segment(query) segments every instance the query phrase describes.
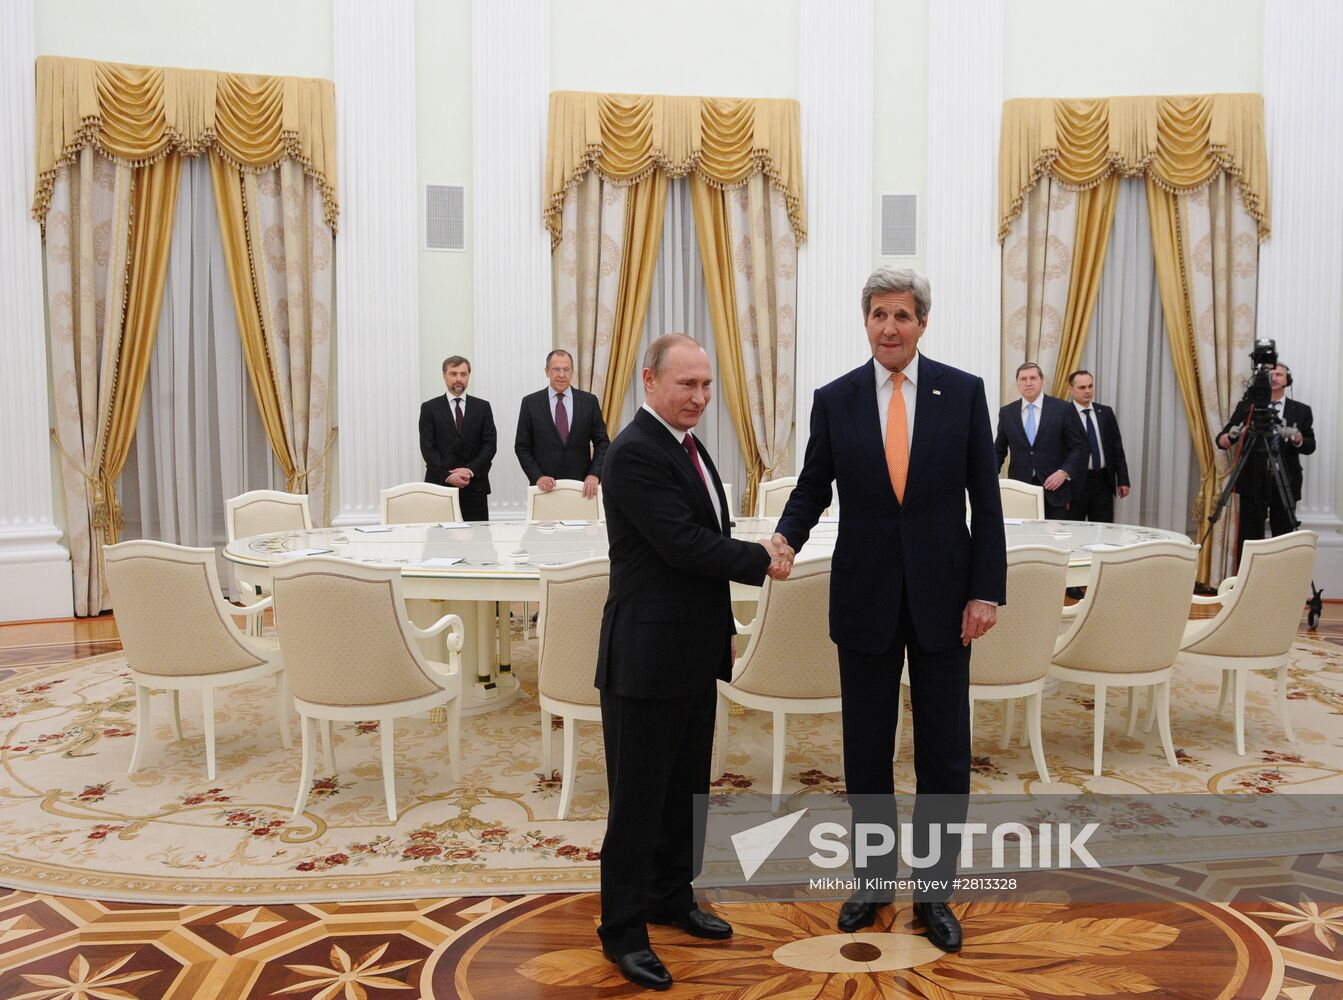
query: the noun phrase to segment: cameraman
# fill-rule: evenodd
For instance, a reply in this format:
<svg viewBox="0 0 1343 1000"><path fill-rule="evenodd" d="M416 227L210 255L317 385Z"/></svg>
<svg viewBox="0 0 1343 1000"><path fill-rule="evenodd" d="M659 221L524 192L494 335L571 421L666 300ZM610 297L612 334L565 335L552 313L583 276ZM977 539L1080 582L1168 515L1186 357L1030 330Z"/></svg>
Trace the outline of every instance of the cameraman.
<svg viewBox="0 0 1343 1000"><path fill-rule="evenodd" d="M1316 450L1312 411L1308 405L1285 397L1285 389L1293 383L1290 370L1285 364L1277 363L1270 370L1271 396L1268 405L1275 410L1274 424L1280 443L1279 450L1294 504L1300 501L1302 484L1301 455L1309 455ZM1267 465L1267 456L1261 453L1252 456L1235 487L1239 497L1237 565L1245 540L1264 538L1265 518L1270 521L1273 536L1295 531L1292 511L1285 509ZM1237 442L1251 416L1251 401L1242 397L1229 422L1215 440L1220 449L1235 449L1242 446Z"/></svg>

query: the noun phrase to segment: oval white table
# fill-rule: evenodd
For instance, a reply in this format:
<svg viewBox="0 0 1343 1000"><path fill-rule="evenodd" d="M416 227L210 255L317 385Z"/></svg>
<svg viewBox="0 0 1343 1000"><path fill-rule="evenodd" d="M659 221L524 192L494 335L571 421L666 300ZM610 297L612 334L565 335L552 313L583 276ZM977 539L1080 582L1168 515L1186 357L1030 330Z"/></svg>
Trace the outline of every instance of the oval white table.
<svg viewBox="0 0 1343 1000"><path fill-rule="evenodd" d="M539 597L539 568L608 555L605 524L585 521L528 523L515 520L472 523L371 526L278 532L237 539L223 550L226 560L248 568L248 578L268 579L270 567L283 560L318 552L356 561L401 565L406 598L474 603L474 629L469 627L462 662L475 665L477 681L463 704L464 714L498 708L515 698L518 684L513 676L507 614L495 621L494 602L536 602ZM1150 540L1189 541L1184 534L1139 526L1071 521L1027 521L1005 520L1008 547L1038 544L1070 551L1067 586L1085 585L1094 548L1127 545ZM837 517L823 519L798 557L800 562L832 553L839 524ZM733 536L751 541L771 534L777 519L740 518L735 524ZM733 600L754 600L755 588L733 585ZM480 640L497 634L497 643Z"/></svg>

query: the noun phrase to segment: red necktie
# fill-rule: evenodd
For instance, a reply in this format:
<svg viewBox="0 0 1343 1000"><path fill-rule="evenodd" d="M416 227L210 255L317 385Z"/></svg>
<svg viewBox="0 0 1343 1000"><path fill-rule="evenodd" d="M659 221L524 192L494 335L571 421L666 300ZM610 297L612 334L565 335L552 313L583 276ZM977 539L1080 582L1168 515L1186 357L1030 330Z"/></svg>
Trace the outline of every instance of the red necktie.
<svg viewBox="0 0 1343 1000"><path fill-rule="evenodd" d="M562 444L567 444L567 439L569 435L569 422L566 409L564 403L564 396L561 392L556 398L555 419L556 428Z"/></svg>
<svg viewBox="0 0 1343 1000"><path fill-rule="evenodd" d="M687 433L683 440L683 444L693 465L698 473L707 490L712 492L707 476L699 459L697 446L692 434Z"/></svg>
<svg viewBox="0 0 1343 1000"><path fill-rule="evenodd" d="M461 399L458 397L453 400L455 407L455 424L457 433L461 435L463 428L463 415L461 407Z"/></svg>

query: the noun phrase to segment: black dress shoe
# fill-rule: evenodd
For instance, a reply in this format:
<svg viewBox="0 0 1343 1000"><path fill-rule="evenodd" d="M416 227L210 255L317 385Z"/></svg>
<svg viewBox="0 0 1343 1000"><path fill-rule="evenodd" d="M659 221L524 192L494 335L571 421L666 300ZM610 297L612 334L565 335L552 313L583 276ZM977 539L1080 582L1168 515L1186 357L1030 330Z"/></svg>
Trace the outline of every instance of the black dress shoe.
<svg viewBox="0 0 1343 1000"><path fill-rule="evenodd" d="M668 989L673 985L673 980L663 964L650 948L639 950L618 955L604 951L605 956L617 966L624 977L632 983L643 988L661 991Z"/></svg>
<svg viewBox="0 0 1343 1000"><path fill-rule="evenodd" d="M700 938L715 940L725 939L733 935L733 929L729 923L713 914L697 907L678 917L659 920L649 920L650 923L677 927L688 934Z"/></svg>
<svg viewBox="0 0 1343 1000"><path fill-rule="evenodd" d="M858 890L846 901L841 908L837 924L840 931L851 933L872 925L880 908L889 904L890 901L866 890Z"/></svg>
<svg viewBox="0 0 1343 1000"><path fill-rule="evenodd" d="M960 952L962 945L962 930L957 918L946 902L928 901L922 902L916 901L913 905L914 914L925 926L928 940L944 952Z"/></svg>

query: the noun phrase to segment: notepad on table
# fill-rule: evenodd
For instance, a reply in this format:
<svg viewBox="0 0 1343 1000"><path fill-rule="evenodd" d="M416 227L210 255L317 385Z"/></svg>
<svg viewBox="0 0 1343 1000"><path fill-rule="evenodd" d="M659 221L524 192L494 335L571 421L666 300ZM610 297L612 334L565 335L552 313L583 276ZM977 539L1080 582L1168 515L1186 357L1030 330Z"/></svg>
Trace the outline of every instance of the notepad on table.
<svg viewBox="0 0 1343 1000"><path fill-rule="evenodd" d="M590 520L582 519L569 519L565 520L560 520L559 524L563 526L586 526L590 524Z"/></svg>
<svg viewBox="0 0 1343 1000"><path fill-rule="evenodd" d="M423 561L420 565L424 567L433 568L447 568L458 564L463 561L463 557L435 557Z"/></svg>
<svg viewBox="0 0 1343 1000"><path fill-rule="evenodd" d="M1004 517L1003 520L1004 525L1021 525L1025 523L1024 519L1018 518L1012 518Z"/></svg>
<svg viewBox="0 0 1343 1000"><path fill-rule="evenodd" d="M329 548L306 548L304 549L286 551L278 554L282 557L287 558L292 558L322 554L330 554L333 550Z"/></svg>
<svg viewBox="0 0 1343 1000"><path fill-rule="evenodd" d="M438 526L442 528L453 529L458 529L469 528L473 526L468 522L461 521L457 521L453 522L441 522Z"/></svg>
<svg viewBox="0 0 1343 1000"><path fill-rule="evenodd" d="M373 525L371 526L357 526L354 530L364 533L372 533L389 532L393 529L389 526L381 525Z"/></svg>
<svg viewBox="0 0 1343 1000"><path fill-rule="evenodd" d="M1122 548L1122 546L1110 543L1093 543L1081 546L1084 550L1092 552L1109 551Z"/></svg>

